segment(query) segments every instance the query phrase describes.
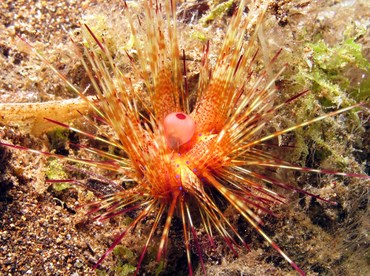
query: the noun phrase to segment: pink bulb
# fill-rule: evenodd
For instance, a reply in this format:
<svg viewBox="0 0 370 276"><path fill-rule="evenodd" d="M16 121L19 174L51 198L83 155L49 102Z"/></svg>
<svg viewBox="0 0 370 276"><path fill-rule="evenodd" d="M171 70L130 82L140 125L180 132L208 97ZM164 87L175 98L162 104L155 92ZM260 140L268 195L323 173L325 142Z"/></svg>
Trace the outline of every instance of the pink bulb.
<svg viewBox="0 0 370 276"><path fill-rule="evenodd" d="M174 112L176 113L171 113L165 117L164 122L164 130L168 145L174 149L188 142L193 137L195 130L195 123L192 118L188 115L184 113L180 112Z"/></svg>

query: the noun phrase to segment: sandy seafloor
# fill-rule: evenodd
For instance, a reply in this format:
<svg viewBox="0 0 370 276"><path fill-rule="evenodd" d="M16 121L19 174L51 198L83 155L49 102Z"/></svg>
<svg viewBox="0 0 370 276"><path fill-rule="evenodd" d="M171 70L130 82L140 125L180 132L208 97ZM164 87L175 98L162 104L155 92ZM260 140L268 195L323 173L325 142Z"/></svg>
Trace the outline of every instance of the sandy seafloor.
<svg viewBox="0 0 370 276"><path fill-rule="evenodd" d="M125 218L115 218L102 224L91 222L77 206L87 196L85 189L73 188L59 192L44 183L47 159L39 156L0 148L0 275L93 275L98 272L91 269L93 265L104 252L117 234L124 229ZM305 182L315 185L314 191L322 195L334 194L339 205L335 206L306 198L293 197L290 205L277 208L278 219L264 216L266 231L308 275L370 275L368 183L364 179L338 178L325 176L301 177L297 174L293 174L304 188ZM0 103L14 102L33 103L73 98L73 93L67 90L62 82L41 62L27 52L20 44L15 34L22 34L73 82L82 87L86 86L86 76L70 49L69 34L78 32L80 16L99 10L99 1L0 1ZM334 44L342 40L345 22L357 22L366 30L358 42L363 44L364 57L370 58L369 29L370 6L364 1L280 1L267 15L270 24L266 31L281 37L275 42L288 53L301 38L294 37L295 30L305 25L306 29L322 36L329 43ZM209 275L296 275L292 268L245 223L234 215L229 215L251 247L251 251L240 250L238 259L234 257L223 242L219 241L213 250L205 245L204 261ZM365 173L370 148L368 113L364 110L358 132L340 129L340 140L347 145L338 155L346 155L350 172ZM121 243L128 253L109 256L100 268L99 273L105 271L110 275L125 275L116 271L128 264L135 265L142 243L149 228L144 224ZM1 123L0 136L2 141L39 149L47 150L51 147L45 134L31 134L29 125L15 119ZM187 270L181 235L181 227L175 219L168 256L167 269L162 270L162 275L185 275ZM147 275L155 274L157 267L152 253L144 262L141 272ZM319 167L322 160L312 160L316 155L308 155L304 161ZM199 259L193 250L194 268L200 275ZM107 4L104 10L109 13L108 7L120 1L103 1ZM222 28L226 16L216 23ZM188 4L194 12L196 6L194 1ZM122 264L119 259L123 256L127 258ZM366 80L368 72L362 72ZM155 250L154 243L151 250Z"/></svg>

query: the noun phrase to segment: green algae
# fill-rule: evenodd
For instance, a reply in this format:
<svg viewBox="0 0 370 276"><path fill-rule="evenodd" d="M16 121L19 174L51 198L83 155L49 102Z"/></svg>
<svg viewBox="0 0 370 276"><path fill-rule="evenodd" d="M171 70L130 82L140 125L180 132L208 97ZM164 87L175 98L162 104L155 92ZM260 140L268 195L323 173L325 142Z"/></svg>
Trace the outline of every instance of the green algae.
<svg viewBox="0 0 370 276"><path fill-rule="evenodd" d="M133 251L121 245L117 245L113 250L113 255L117 258L116 263L116 265L112 268L114 275L120 276L124 276L131 275L136 271L135 261L136 263L136 257ZM104 270L101 270L97 269L95 273L99 276L104 276L111 275Z"/></svg>
<svg viewBox="0 0 370 276"><path fill-rule="evenodd" d="M57 127L52 131L48 132L47 135L49 142L51 148L57 152L61 151L69 140L69 135L70 133L68 129Z"/></svg>
<svg viewBox="0 0 370 276"><path fill-rule="evenodd" d="M351 37L346 37L341 41L331 46L320 38L313 42L306 42L304 46L304 55L297 59L297 54L292 54L292 60L298 60L295 74L287 76L295 85L295 89L309 89L308 95L301 97L298 102L293 108L297 123L307 120L325 112L343 107L351 106L369 100L370 90L370 77L366 77L370 69L370 62L364 57L362 44L357 42L357 38L363 34L358 32ZM342 141L353 139L352 135L357 131L363 132L362 121L358 114L359 109L355 108L346 113L346 116L338 120L334 118L329 118L325 120L295 131L295 150L291 157L293 162L305 160L314 150L314 161L321 165L328 157L339 171L347 168L348 162L343 153L348 150L342 147ZM352 81L353 73L364 74L365 78L357 83Z"/></svg>
<svg viewBox="0 0 370 276"><path fill-rule="evenodd" d="M231 8L234 3L234 0L228 0L230 1L223 2L216 5L209 11L207 15L203 16L199 21L200 24L204 27L205 27L216 19L219 18L220 18Z"/></svg>
<svg viewBox="0 0 370 276"><path fill-rule="evenodd" d="M49 161L49 164L45 173L46 177L50 180L56 180L67 179L67 174L64 170L64 164L57 159L52 159L54 160ZM68 189L72 187L70 183L64 182L53 183L53 189L58 192Z"/></svg>
<svg viewBox="0 0 370 276"><path fill-rule="evenodd" d="M370 88L362 83L362 87L353 87L349 78L345 74L346 69L351 68L355 68L367 71L370 69L370 62L363 56L362 49L362 45L356 42L354 38L349 38L331 47L321 40L315 43L307 43L306 46L309 50L310 48L312 65L301 69L296 77L297 81L303 83L311 82L311 89L316 93L320 92L321 97L319 99L322 106L327 107L334 105L339 106L348 106L360 101L364 100L369 97L365 92ZM362 91L361 93L353 94L348 94L349 89Z"/></svg>
<svg viewBox="0 0 370 276"><path fill-rule="evenodd" d="M133 251L132 251L126 247L119 245L114 248L113 253L117 258L117 263L115 269L114 267L115 275L118 275L123 276L130 275L136 270L136 266L134 265L136 262L136 257Z"/></svg>

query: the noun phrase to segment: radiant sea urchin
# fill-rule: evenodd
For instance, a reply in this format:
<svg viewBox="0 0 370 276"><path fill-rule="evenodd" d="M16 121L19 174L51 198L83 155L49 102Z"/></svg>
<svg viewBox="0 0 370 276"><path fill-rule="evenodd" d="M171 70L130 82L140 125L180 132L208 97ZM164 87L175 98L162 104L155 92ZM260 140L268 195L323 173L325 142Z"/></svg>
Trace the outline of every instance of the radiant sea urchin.
<svg viewBox="0 0 370 276"><path fill-rule="evenodd" d="M90 147L80 147L99 156L97 161L79 159L44 153L65 160L112 171L135 183L133 187L105 196L97 201L86 205L92 208L89 214L98 213L97 219L102 220L135 210L137 215L97 263L98 266L128 232L132 230L147 217L153 217L153 224L138 263L138 270L149 244L164 219L164 223L156 260L161 259L166 251L169 231L174 216L178 216L182 222L183 233L189 271L192 275L191 242L195 245L195 251L202 261L202 250L193 222L195 218L200 221L212 245L214 232L218 233L232 249L239 244L247 246L241 236L213 200L214 193L222 196L246 220L300 273L305 274L260 228L262 221L257 212L272 214L271 207L286 202L286 197L276 192L278 187L314 196L289 184L274 178L266 173L261 172L260 168L279 168L311 172L363 177L367 176L316 170L295 166L269 154L269 146L264 142L293 130L354 108L348 107L267 135L260 134L274 115L304 93L298 95L282 103L278 101L274 83L281 72L266 84L266 73L261 73L259 77L253 76L253 63L255 56L256 32L245 42L245 30L253 24L257 30L263 19L267 3L262 1L248 7L251 12L244 14L244 0L240 4L232 18L217 60L214 66L209 65L209 44L204 45L204 55L201 63L196 103L190 104L185 72L185 53L181 55L176 20L176 6L174 1L148 2L143 3L144 13L137 23L130 15L127 5L124 10L131 26L135 55L128 53L135 79L143 82L149 101L140 98L131 80L114 64L111 53L103 41L97 38L87 25L83 27L86 40L81 58L97 94L97 99L88 98L55 70L80 97L86 100L96 112L99 120L114 129L115 137L107 139L94 136L60 123L55 123L117 148L122 155ZM8 145L19 149L23 147ZM187 123L179 127L179 123Z"/></svg>

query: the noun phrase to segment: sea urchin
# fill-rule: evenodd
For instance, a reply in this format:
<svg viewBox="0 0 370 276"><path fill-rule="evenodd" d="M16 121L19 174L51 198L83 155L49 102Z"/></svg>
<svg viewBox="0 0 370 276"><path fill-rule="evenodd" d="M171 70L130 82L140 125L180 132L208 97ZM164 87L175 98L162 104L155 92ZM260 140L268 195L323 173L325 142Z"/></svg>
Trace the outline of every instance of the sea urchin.
<svg viewBox="0 0 370 276"><path fill-rule="evenodd" d="M267 1L256 1L248 7L249 13L245 12L245 1L241 1L232 17L216 62L212 67L209 62L209 44L204 44L196 102L191 104L187 86L185 54L180 51L176 14L176 4L174 0L162 1L143 1L144 12L137 21L132 18L128 6L124 3L124 11L130 25L134 53L127 53L135 80L142 84L149 100L141 97L131 79L116 66L109 50L103 40L97 38L87 25L82 27L84 36L83 53L79 52L83 64L96 92L96 98L88 98L51 65L50 66L79 96L85 100L97 114L99 121L111 127L115 135L109 138L102 138L49 119L56 124L117 148L119 151L106 152L96 148L84 146L79 147L99 156L97 161L80 159L36 151L3 143L1 145L43 154L64 160L112 171L136 184L131 187L105 196L95 202L85 205L91 208L89 214L97 213L96 220L102 220L136 210L136 216L97 263L96 268L121 240L142 221L149 216L154 218L151 228L137 265L138 272L148 247L160 225L165 219L157 254L157 260L161 259L166 251L171 223L175 215L181 218L189 272L192 276L191 251L193 241L203 267L202 251L193 221L195 215L201 223L212 245L214 232L222 237L232 250L240 244L247 246L242 237L213 200L213 193L220 195L302 275L303 271L278 247L260 227L262 221L256 210L272 215L271 207L288 201L274 189L282 188L318 197L261 172L261 168L275 168L367 178L367 176L326 171L295 166L269 154L266 141L299 128L352 109L353 105L267 135L261 135L271 118L305 92L279 104L274 84L284 68L266 84L267 73L261 72L257 78L253 73L254 60L256 56L257 32L267 8ZM246 42L245 31L252 26L255 30ZM45 59L37 51L32 49L40 58ZM113 152L124 152L120 156Z"/></svg>

